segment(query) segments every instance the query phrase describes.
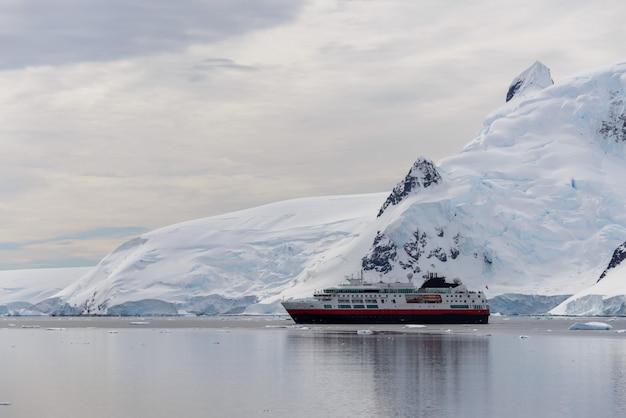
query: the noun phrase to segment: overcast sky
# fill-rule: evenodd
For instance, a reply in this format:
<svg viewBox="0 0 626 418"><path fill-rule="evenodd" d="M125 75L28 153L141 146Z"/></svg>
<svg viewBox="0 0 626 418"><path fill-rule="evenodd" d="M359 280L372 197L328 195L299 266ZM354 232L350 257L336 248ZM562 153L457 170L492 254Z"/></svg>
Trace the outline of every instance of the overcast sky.
<svg viewBox="0 0 626 418"><path fill-rule="evenodd" d="M504 102L508 85L515 76L539 59L550 68L555 81L586 69L617 63L626 59L626 2L574 0L483 1L399 0L2 0L0 8L0 269L93 265L127 239L158 227L297 197L390 191L421 154L436 161L459 152L479 131L484 117Z"/></svg>

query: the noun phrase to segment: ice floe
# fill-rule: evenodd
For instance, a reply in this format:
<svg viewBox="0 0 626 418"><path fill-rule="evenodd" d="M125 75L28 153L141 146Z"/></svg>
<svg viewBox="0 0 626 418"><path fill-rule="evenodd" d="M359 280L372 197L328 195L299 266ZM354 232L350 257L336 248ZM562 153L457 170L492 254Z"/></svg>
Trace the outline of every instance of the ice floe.
<svg viewBox="0 0 626 418"><path fill-rule="evenodd" d="M612 326L608 324L601 322L588 322L584 323L576 322L567 329L572 330L611 330Z"/></svg>

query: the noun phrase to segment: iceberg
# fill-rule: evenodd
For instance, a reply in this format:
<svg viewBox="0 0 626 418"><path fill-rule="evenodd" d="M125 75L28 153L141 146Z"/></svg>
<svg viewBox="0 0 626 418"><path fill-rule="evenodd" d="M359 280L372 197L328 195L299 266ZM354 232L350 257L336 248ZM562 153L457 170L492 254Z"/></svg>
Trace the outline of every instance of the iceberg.
<svg viewBox="0 0 626 418"><path fill-rule="evenodd" d="M588 322L584 323L576 322L567 329L572 330L611 330L612 326L608 324L601 322Z"/></svg>

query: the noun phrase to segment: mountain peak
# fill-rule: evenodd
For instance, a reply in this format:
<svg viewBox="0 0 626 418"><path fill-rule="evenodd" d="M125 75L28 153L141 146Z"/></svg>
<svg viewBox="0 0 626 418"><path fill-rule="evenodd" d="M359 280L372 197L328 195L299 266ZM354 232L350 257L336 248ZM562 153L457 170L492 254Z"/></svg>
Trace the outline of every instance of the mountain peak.
<svg viewBox="0 0 626 418"><path fill-rule="evenodd" d="M409 172L404 179L404 180L398 183L380 209L377 216L380 217L389 205L396 205L399 203L414 190L422 188L427 188L433 185L441 183L441 177L434 163L429 159L422 156L416 160Z"/></svg>
<svg viewBox="0 0 626 418"><path fill-rule="evenodd" d="M506 102L529 91L540 90L555 84L551 77L549 68L539 61L536 61L535 63L521 73L521 74L514 78L509 87L506 97Z"/></svg>

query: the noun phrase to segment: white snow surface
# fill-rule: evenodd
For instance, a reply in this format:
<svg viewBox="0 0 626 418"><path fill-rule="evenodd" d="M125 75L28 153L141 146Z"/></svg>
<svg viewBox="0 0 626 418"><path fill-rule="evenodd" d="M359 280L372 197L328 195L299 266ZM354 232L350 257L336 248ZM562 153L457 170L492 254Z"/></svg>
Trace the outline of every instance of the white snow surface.
<svg viewBox="0 0 626 418"><path fill-rule="evenodd" d="M340 283L345 275L360 271L363 257L379 256L382 243L394 249L385 260L384 280L404 279L407 272L424 273L431 270L451 278L460 277L469 288L486 290L488 298L509 292L530 295L574 295L550 312L554 314L579 315L626 314L626 267L611 268L599 283L615 249L626 240L626 190L620 181L626 176L624 153L626 142L626 63L591 70L552 84L547 68L538 62L515 79L525 86L512 99L486 117L482 129L460 154L444 159L436 167L442 181L412 190L376 217L389 193L297 199L169 226L140 236L120 246L79 279L52 295L84 313L107 314L114 307L124 306L124 312L142 313L142 300L153 312L164 309L191 313L213 295L228 300L254 296L255 301L238 301L248 307L246 313L284 313L279 303L284 298L310 297L314 290ZM365 278L378 281L380 273L368 271Z"/></svg>
<svg viewBox="0 0 626 418"><path fill-rule="evenodd" d="M85 313L107 313L108 307L134 301L147 300L161 300L186 306L198 299L212 295L231 298L253 295L271 306L251 308L254 313L284 312L277 302L283 297L299 297L310 296L316 287L337 284L337 271L352 271L354 258L364 252L372 236L371 228L378 208L386 193L308 198L280 202L251 209L174 225L150 232L128 242L107 256L90 272L74 283L55 295L72 305L83 308Z"/></svg>
<svg viewBox="0 0 626 418"><path fill-rule="evenodd" d="M551 314L558 315L576 315L591 316L618 315L622 316L626 315L626 265L621 264L614 269L609 271L612 272L601 280L589 287L584 289L572 296L550 311Z"/></svg>
<svg viewBox="0 0 626 418"><path fill-rule="evenodd" d="M76 268L57 268L16 270L0 271L0 305L13 302L28 302L33 304L38 303L47 299L68 286L92 269L92 267L78 267Z"/></svg>

